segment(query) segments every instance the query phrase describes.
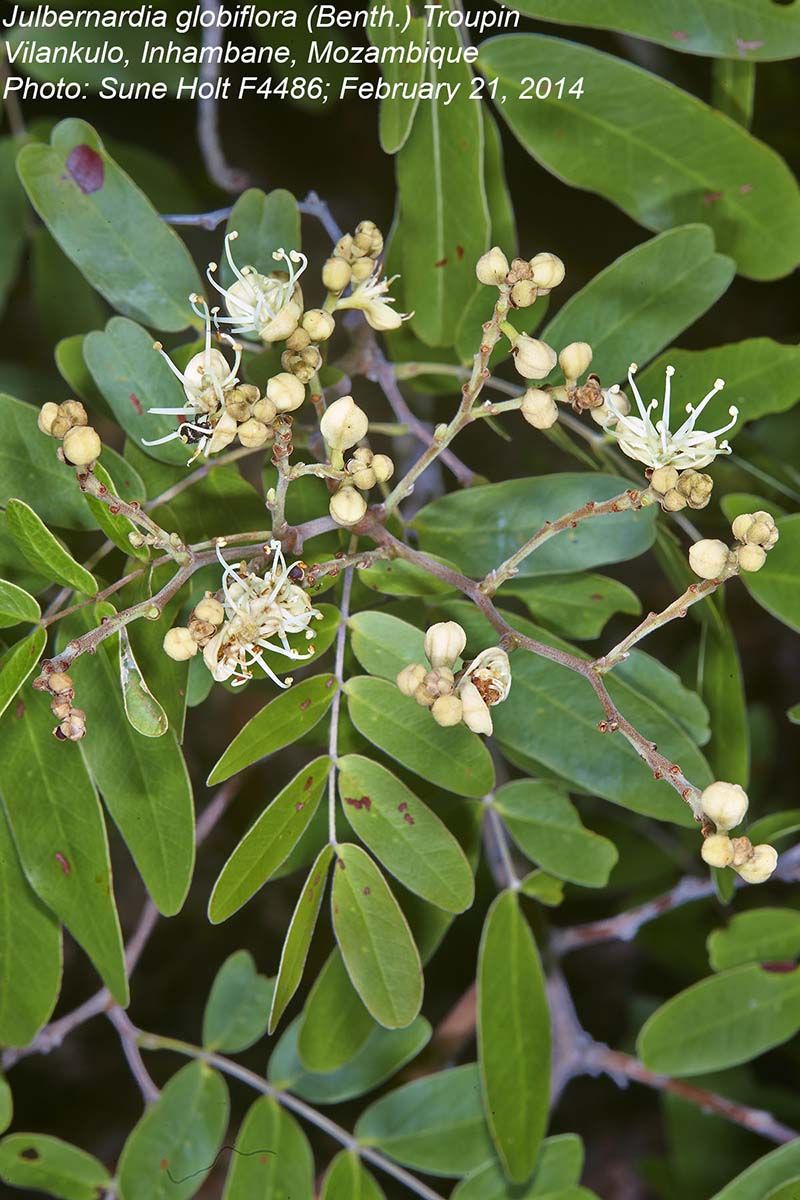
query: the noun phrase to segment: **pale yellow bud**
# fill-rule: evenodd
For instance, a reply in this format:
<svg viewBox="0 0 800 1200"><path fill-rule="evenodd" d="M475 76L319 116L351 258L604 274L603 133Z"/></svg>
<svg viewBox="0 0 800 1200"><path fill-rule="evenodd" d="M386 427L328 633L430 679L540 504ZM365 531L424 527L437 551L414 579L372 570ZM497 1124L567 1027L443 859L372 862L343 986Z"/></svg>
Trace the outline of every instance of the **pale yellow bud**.
<svg viewBox="0 0 800 1200"><path fill-rule="evenodd" d="M194 616L199 620L217 626L222 624L225 618L225 611L222 603L213 597L205 597L194 607Z"/></svg>
<svg viewBox="0 0 800 1200"><path fill-rule="evenodd" d="M516 370L524 378L537 380L546 378L556 365L557 356L554 350L544 342L526 335L520 335L513 348L512 353Z"/></svg>
<svg viewBox="0 0 800 1200"><path fill-rule="evenodd" d="M549 252L541 252L529 261L533 280L540 289L551 290L562 282L565 276L565 268L561 259Z"/></svg>
<svg viewBox="0 0 800 1200"><path fill-rule="evenodd" d="M403 694L410 697L414 695L418 688L421 686L427 672L426 667L421 664L410 664L399 673L396 678L396 685Z"/></svg>
<svg viewBox="0 0 800 1200"><path fill-rule="evenodd" d="M504 252L496 245L480 257L476 265L476 274L480 283L489 286L500 286L504 281L509 269L509 264Z"/></svg>
<svg viewBox="0 0 800 1200"><path fill-rule="evenodd" d="M372 258L368 257L362 257L354 261L351 265L351 281L353 285L365 282L375 273L375 264Z"/></svg>
<svg viewBox="0 0 800 1200"><path fill-rule="evenodd" d="M329 510L332 517L340 526L352 526L362 519L367 510L367 503L363 496L353 487L346 485L337 490L331 498L329 504Z"/></svg>
<svg viewBox="0 0 800 1200"><path fill-rule="evenodd" d="M277 406L269 397L265 396L259 399L253 404L252 413L253 417L265 425L269 425L274 421L278 411ZM293 375L289 378L294 379Z"/></svg>
<svg viewBox="0 0 800 1200"><path fill-rule="evenodd" d="M701 848L701 857L710 867L723 868L732 865L734 854L731 839L722 833L706 837Z"/></svg>
<svg viewBox="0 0 800 1200"><path fill-rule="evenodd" d="M463 713L463 705L459 697L451 694L438 697L431 707L431 714L440 726L448 727L456 725L461 721Z"/></svg>
<svg viewBox="0 0 800 1200"><path fill-rule="evenodd" d="M54 423L58 417L59 413L59 406L52 402L47 402L40 409L37 420L39 430L47 435L51 435Z"/></svg>
<svg viewBox="0 0 800 1200"><path fill-rule="evenodd" d="M332 257L325 262L322 273L322 281L325 288L331 293L340 293L348 286L351 280L351 267L342 257Z"/></svg>
<svg viewBox="0 0 800 1200"><path fill-rule="evenodd" d="M711 539L702 539L691 546L689 550L689 564L694 573L701 578L710 580L719 578L728 566L730 553L728 548L722 541Z"/></svg>
<svg viewBox="0 0 800 1200"><path fill-rule="evenodd" d="M677 512L687 507L688 501L677 489L673 488L666 492L661 499L661 505L663 510L669 512Z"/></svg>
<svg viewBox="0 0 800 1200"><path fill-rule="evenodd" d="M102 447L101 439L94 428L90 426L75 425L66 432L63 441L63 452L68 461L77 466L86 466L94 462L100 455Z"/></svg>
<svg viewBox="0 0 800 1200"><path fill-rule="evenodd" d="M163 641L163 648L166 654L175 661L186 661L193 657L198 652L198 644L194 639L189 629L185 627L174 627L165 634Z"/></svg>
<svg viewBox="0 0 800 1200"><path fill-rule="evenodd" d="M663 466L654 470L650 480L650 485L653 490L663 495L676 487L679 479L679 472L672 466Z"/></svg>
<svg viewBox="0 0 800 1200"><path fill-rule="evenodd" d="M540 389L529 388L524 395L520 410L522 416L529 424L538 429L548 429L558 420L558 411L556 403L548 393Z"/></svg>
<svg viewBox="0 0 800 1200"><path fill-rule="evenodd" d="M247 448L256 449L265 445L269 437L270 432L267 426L253 417L238 426L238 436L242 445Z"/></svg>
<svg viewBox="0 0 800 1200"><path fill-rule="evenodd" d="M473 732L489 736L493 730L492 718L488 708L474 684L468 681L461 685L459 692L462 705L462 719L465 725Z"/></svg>
<svg viewBox="0 0 800 1200"><path fill-rule="evenodd" d="M777 865L778 855L774 847L768 844L760 844L753 847L752 857L738 868L739 875L746 882L752 884L758 884L766 881L773 873Z"/></svg>
<svg viewBox="0 0 800 1200"><path fill-rule="evenodd" d="M356 465L355 469L351 469L349 473L352 481L355 487L362 491L368 491L376 485L377 480L375 472L371 466L360 466Z"/></svg>
<svg viewBox="0 0 800 1200"><path fill-rule="evenodd" d="M747 535L749 530L755 523L755 518L753 514L745 513L736 517L732 523L732 533L737 540L743 543L747 540Z"/></svg>
<svg viewBox="0 0 800 1200"><path fill-rule="evenodd" d="M433 668L445 667L452 669L456 661L462 653L466 644L466 634L463 628L457 623L453 621L435 623L425 633L424 650L425 654Z"/></svg>
<svg viewBox="0 0 800 1200"><path fill-rule="evenodd" d="M761 545L751 544L746 544L738 547L736 551L737 562L740 569L749 572L755 572L761 569L766 561L766 551Z"/></svg>
<svg viewBox="0 0 800 1200"><path fill-rule="evenodd" d="M511 290L510 297L512 304L515 308L525 308L531 306L535 301L539 294L539 290L534 282L528 278L516 281Z"/></svg>
<svg viewBox="0 0 800 1200"><path fill-rule="evenodd" d="M391 478L394 472L394 464L392 460L389 456L382 454L373 455L371 466L376 478L377 482L381 483L386 482Z"/></svg>
<svg viewBox="0 0 800 1200"><path fill-rule="evenodd" d="M294 375L287 372L279 372L267 382L266 398L271 401L277 411L282 413L295 411L304 403L306 393L304 384Z"/></svg>
<svg viewBox="0 0 800 1200"><path fill-rule="evenodd" d="M47 687L49 691L55 695L60 695L67 692L74 691L74 681L67 673L55 672L47 677Z"/></svg>
<svg viewBox="0 0 800 1200"><path fill-rule="evenodd" d="M274 318L258 331L262 341L269 344L286 339L296 330L302 315L302 305L293 299L287 301Z"/></svg>
<svg viewBox="0 0 800 1200"><path fill-rule="evenodd" d="M235 418L229 413L224 411L214 426L213 432L208 445L208 454L216 454L226 448L235 440L238 427Z"/></svg>
<svg viewBox="0 0 800 1200"><path fill-rule="evenodd" d="M320 429L329 447L338 450L347 450L365 437L368 431L368 416L355 403L352 396L343 396L327 408L320 422Z"/></svg>
<svg viewBox="0 0 800 1200"><path fill-rule="evenodd" d="M566 346L559 354L559 364L567 382L575 381L587 371L592 361L592 347L586 342L575 342Z"/></svg>
<svg viewBox="0 0 800 1200"><path fill-rule="evenodd" d="M329 339L335 330L335 321L332 314L322 309L310 309L303 315L302 326L314 342L321 342Z"/></svg>
<svg viewBox="0 0 800 1200"><path fill-rule="evenodd" d="M427 672L423 681L424 688L434 697L451 694L454 688L454 678L453 671L448 667L436 667Z"/></svg>
<svg viewBox="0 0 800 1200"><path fill-rule="evenodd" d="M701 795L702 810L715 825L720 833L725 833L741 823L747 811L749 801L746 792L738 785L720 781L716 781L707 787Z"/></svg>

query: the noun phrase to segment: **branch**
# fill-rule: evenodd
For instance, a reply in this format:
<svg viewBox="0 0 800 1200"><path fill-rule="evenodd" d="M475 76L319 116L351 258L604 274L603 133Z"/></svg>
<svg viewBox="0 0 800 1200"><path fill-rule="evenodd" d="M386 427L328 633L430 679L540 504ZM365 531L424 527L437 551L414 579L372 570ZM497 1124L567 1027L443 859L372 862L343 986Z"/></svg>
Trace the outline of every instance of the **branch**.
<svg viewBox="0 0 800 1200"><path fill-rule="evenodd" d="M108 1018L116 1029L131 1073L139 1088L146 1105L154 1103L160 1098L160 1091L152 1079L143 1062L137 1040L136 1030L125 1013L118 1005L107 1012Z"/></svg>
<svg viewBox="0 0 800 1200"><path fill-rule="evenodd" d="M207 171L212 181L225 191L235 194L239 193L248 185L248 177L245 171L229 166L222 146L219 129L219 112L216 94L209 98L198 98L197 131L198 140ZM202 33L202 48L211 50L223 47L223 30L219 23L220 0L201 0L202 11L213 15L212 23L204 27ZM220 77L218 62L205 60L201 63L199 76L201 90L204 84L211 84L214 94Z"/></svg>

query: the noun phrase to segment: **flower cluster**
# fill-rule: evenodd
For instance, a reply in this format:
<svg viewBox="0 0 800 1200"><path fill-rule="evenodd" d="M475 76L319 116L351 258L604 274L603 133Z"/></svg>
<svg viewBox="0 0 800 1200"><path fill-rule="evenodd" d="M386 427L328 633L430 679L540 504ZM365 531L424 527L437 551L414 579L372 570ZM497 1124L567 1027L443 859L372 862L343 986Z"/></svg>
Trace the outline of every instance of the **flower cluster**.
<svg viewBox="0 0 800 1200"><path fill-rule="evenodd" d="M368 434L369 423L367 415L356 403L350 395L339 398L326 409L320 421L320 429L329 450L332 464L342 469L342 476L329 504L329 510L334 520L342 526L353 526L366 514L367 502L362 493L391 478L395 467L390 457L374 453L366 447L357 449L350 460L345 464L344 452L351 449Z"/></svg>
<svg viewBox="0 0 800 1200"><path fill-rule="evenodd" d="M86 712L74 706L74 683L72 677L64 672L53 671L48 674L44 671L34 684L39 690L46 690L51 696L51 709L58 722L52 734L59 740L79 741L86 735Z"/></svg>
<svg viewBox="0 0 800 1200"><path fill-rule="evenodd" d="M436 722L443 726L453 726L462 722L474 732L490 736L493 729L490 708L505 700L510 690L511 676L508 654L498 646L483 651L459 672L454 671L466 645L466 633L458 623L450 621L434 624L425 634L424 651L431 668L419 663L410 664L397 675L396 683L402 693L415 699L418 704L429 709Z"/></svg>
<svg viewBox="0 0 800 1200"><path fill-rule="evenodd" d="M484 285L508 289L510 304L516 308L527 307L533 304L539 295L546 295L563 281L566 270L561 259L549 252L542 252L527 260L517 257L510 263L500 247L495 246L481 256L476 265L476 277Z"/></svg>
<svg viewBox="0 0 800 1200"><path fill-rule="evenodd" d="M263 576L246 571L244 562L235 567L225 561L220 550L226 542L219 540L216 552L222 567L221 598L207 595L194 609L187 626L170 629L164 639L164 651L177 661L192 658L201 648L206 665L216 681L230 680L235 687L252 679L254 666L259 666L270 679L283 689L291 685L292 679L280 680L263 656L264 651L298 661L310 658L314 652L313 644L305 655L289 644L289 635L304 633L307 639L314 637L309 622L322 619L322 614L312 606L309 596L301 585L305 575L303 563L286 564L279 541L269 543L270 567Z"/></svg>
<svg viewBox="0 0 800 1200"><path fill-rule="evenodd" d="M84 407L79 401L69 400L58 405L52 402L47 402L41 407L38 418L38 427L44 433L62 441L62 451L65 460L75 466L82 467L90 466L100 455L102 448L100 436L94 428L88 424L88 416Z"/></svg>
<svg viewBox="0 0 800 1200"><path fill-rule="evenodd" d="M742 514L732 522L732 531L738 545L730 548L722 541L715 539L702 539L692 545L689 551L689 562L692 569L700 578L711 580L721 579L740 571L754 572L760 570L766 560L767 554L778 541L779 533L773 517L766 511L760 510L753 513Z"/></svg>
<svg viewBox="0 0 800 1200"><path fill-rule="evenodd" d="M713 487L713 480L709 475L690 468L680 473L674 466L665 466L654 469L650 475L650 487L657 496L663 510L669 512L676 512L688 507L696 510L703 509L709 504Z"/></svg>
<svg viewBox="0 0 800 1200"><path fill-rule="evenodd" d="M702 810L707 819L715 825L716 831L705 838L701 852L702 858L708 865L719 868L732 867L746 883L756 884L766 881L773 873L777 864L778 856L774 847L765 843L754 846L746 836L732 838L728 836L730 831L740 824L746 814L749 802L746 792L738 785L717 780L705 789L701 797Z"/></svg>
<svg viewBox="0 0 800 1200"><path fill-rule="evenodd" d="M343 235L336 244L333 255L323 266L322 280L329 293L329 307L335 310L362 310L369 325L377 331L385 332L397 329L414 314L397 312L392 306L396 301L387 293L397 276L387 279L382 276L384 240L381 232L372 221L362 221L357 227L355 233Z"/></svg>

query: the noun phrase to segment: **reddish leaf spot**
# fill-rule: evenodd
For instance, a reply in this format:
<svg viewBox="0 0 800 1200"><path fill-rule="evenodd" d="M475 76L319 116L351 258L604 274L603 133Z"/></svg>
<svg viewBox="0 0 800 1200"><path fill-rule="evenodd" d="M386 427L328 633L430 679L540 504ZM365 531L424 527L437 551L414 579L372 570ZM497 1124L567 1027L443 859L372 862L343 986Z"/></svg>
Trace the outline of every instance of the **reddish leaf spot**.
<svg viewBox="0 0 800 1200"><path fill-rule="evenodd" d="M308 791L312 787L314 782L314 776L308 776L304 784L304 791Z"/></svg>
<svg viewBox="0 0 800 1200"><path fill-rule="evenodd" d="M91 194L102 188L104 181L104 167L102 159L99 154L88 145L83 144L73 148L66 161L67 169L70 175L84 194Z"/></svg>
<svg viewBox="0 0 800 1200"><path fill-rule="evenodd" d="M25 707L24 702L20 700L17 705L15 714L17 719L19 719L23 716L25 711Z"/></svg>
<svg viewBox="0 0 800 1200"><path fill-rule="evenodd" d="M166 1170L169 1165L167 1158L161 1158L159 1165L162 1170Z"/></svg>
<svg viewBox="0 0 800 1200"><path fill-rule="evenodd" d="M372 890L368 887L364 887L363 890L363 894L366 895L370 895Z"/></svg>
<svg viewBox="0 0 800 1200"><path fill-rule="evenodd" d="M328 690L335 685L335 677L329 677L326 682L325 685Z"/></svg>
<svg viewBox="0 0 800 1200"><path fill-rule="evenodd" d="M129 399L134 408L134 409L139 416L143 415L143 411L142 406L138 398L135 393L130 393Z"/></svg>
<svg viewBox="0 0 800 1200"><path fill-rule="evenodd" d="M456 247L456 255L458 260L461 261L463 258L465 252L463 246L459 244Z"/></svg>
<svg viewBox="0 0 800 1200"><path fill-rule="evenodd" d="M446 257L439 260L434 264L435 268L441 268L447 265L448 260Z"/></svg>
<svg viewBox="0 0 800 1200"><path fill-rule="evenodd" d="M56 852L54 856L61 868L64 875L69 876L71 872L71 868L69 862L65 856L59 852Z"/></svg>
<svg viewBox="0 0 800 1200"><path fill-rule="evenodd" d="M407 802L403 802L398 805L398 811L402 813L406 811L409 807Z"/></svg>
<svg viewBox="0 0 800 1200"><path fill-rule="evenodd" d="M749 41L737 37L736 42L737 48L741 54L748 52L746 51L756 50L760 48L764 45L764 41L754 40Z"/></svg>
<svg viewBox="0 0 800 1200"><path fill-rule="evenodd" d="M404 820L407 824L411 825L415 824L414 818L408 813L404 813Z"/></svg>
<svg viewBox="0 0 800 1200"><path fill-rule="evenodd" d="M263 1155L259 1156L259 1163L261 1164L265 1164L268 1162L268 1158L266 1155Z"/></svg>
<svg viewBox="0 0 800 1200"><path fill-rule="evenodd" d="M337 860L337 867L342 870L346 870L346 865L343 859L339 858Z"/></svg>
<svg viewBox="0 0 800 1200"><path fill-rule="evenodd" d="M371 798L368 796L363 796L359 798L351 797L345 797L345 804L353 807L357 810L366 809L368 812L371 808Z"/></svg>
<svg viewBox="0 0 800 1200"><path fill-rule="evenodd" d="M703 202L704 206L709 207L716 203L723 198L723 191L715 191L706 193L703 198Z"/></svg>
<svg viewBox="0 0 800 1200"><path fill-rule="evenodd" d="M295 811L302 811L304 807L304 802L297 802L295 805Z"/></svg>
<svg viewBox="0 0 800 1200"><path fill-rule="evenodd" d="M601 601L603 598L602 594L596 593L590 596L591 601Z"/></svg>
<svg viewBox="0 0 800 1200"><path fill-rule="evenodd" d="M303 711L307 710L311 706L311 701L309 697L300 703L300 710Z"/></svg>
<svg viewBox="0 0 800 1200"><path fill-rule="evenodd" d="M689 40L689 36L686 32L682 31L673 31L671 35L673 39L681 41L685 41Z"/></svg>
<svg viewBox="0 0 800 1200"><path fill-rule="evenodd" d="M39 1152L33 1147L28 1147L20 1151L19 1157L27 1161L37 1161L40 1157Z"/></svg>
<svg viewBox="0 0 800 1200"><path fill-rule="evenodd" d="M747 183L739 186L739 194L748 194L753 189L753 185L751 183Z"/></svg>
<svg viewBox="0 0 800 1200"><path fill-rule="evenodd" d="M763 970L772 973L793 973L797 968L797 964L793 961L782 961L780 962L769 962L761 964Z"/></svg>

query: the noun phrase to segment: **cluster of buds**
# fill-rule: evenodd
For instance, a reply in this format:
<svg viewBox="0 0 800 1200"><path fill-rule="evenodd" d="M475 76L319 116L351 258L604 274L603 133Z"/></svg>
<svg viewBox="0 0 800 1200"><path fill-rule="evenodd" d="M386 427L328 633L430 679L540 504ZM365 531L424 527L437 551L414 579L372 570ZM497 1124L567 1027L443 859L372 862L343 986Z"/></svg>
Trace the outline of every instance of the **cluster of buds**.
<svg viewBox="0 0 800 1200"><path fill-rule="evenodd" d="M698 472L691 468L680 472L673 466L665 466L646 473L649 477L651 490L657 494L659 502L663 510L669 512L676 512L688 507L695 510L704 508L709 504L713 485L712 478L707 474Z"/></svg>
<svg viewBox="0 0 800 1200"><path fill-rule="evenodd" d="M71 676L63 672L56 671L49 674L44 672L33 684L40 690L45 690L51 695L51 709L58 722L53 731L53 735L60 740L80 741L86 734L86 712L74 706L74 683Z"/></svg>
<svg viewBox="0 0 800 1200"><path fill-rule="evenodd" d="M355 450L353 455L346 465L346 469L355 487L360 491L369 491L378 484L388 482L394 472L394 463L389 456L382 454L374 454L369 448L362 447Z"/></svg>
<svg viewBox="0 0 800 1200"><path fill-rule="evenodd" d="M768 512L760 510L754 513L740 515L732 522L732 532L738 544L731 548L718 539L702 539L691 546L689 552L689 562L692 569L700 578L711 580L725 578L739 571L755 572L761 569L765 563L768 551L778 542L779 534L774 519Z"/></svg>
<svg viewBox="0 0 800 1200"><path fill-rule="evenodd" d="M393 472L394 467L391 459L384 455L373 455L369 449L357 449L344 469L344 451L351 449L367 435L369 424L367 414L356 404L350 395L339 398L326 409L320 421L320 429L329 450L332 465L342 471L342 479L330 500L329 511L334 520L342 526L352 526L362 519L366 512L367 502L361 491L367 491L378 482L387 480Z"/></svg>
<svg viewBox="0 0 800 1200"><path fill-rule="evenodd" d="M511 677L508 655L499 647L492 647L484 651L459 672L455 670L466 644L466 633L458 623L451 621L434 624L425 634L424 651L430 667L420 663L410 664L397 675L396 684L404 695L412 697L423 707L428 708L438 724L447 727L463 723L474 732L490 736L493 729L490 708L506 699L510 689Z"/></svg>
<svg viewBox="0 0 800 1200"><path fill-rule="evenodd" d="M511 306L517 308L530 307L540 295L546 295L564 280L565 270L562 260L552 253L542 252L527 260L517 257L510 263L501 249L497 245L481 256L476 265L476 276L483 285L507 288Z"/></svg>
<svg viewBox="0 0 800 1200"><path fill-rule="evenodd" d="M314 637L309 622L322 619L322 614L314 608L302 584L305 579L305 563L286 564L279 541L273 541L265 549L270 555L270 566L263 576L247 570L244 562L231 566L220 553L226 542L221 538L217 544L217 556L222 567L221 600L209 594L194 608L187 627L172 628L164 638L164 651L177 661L192 658L201 648L206 666L216 681L231 680L234 687L251 680L256 664L280 688L290 687L292 679L280 680L263 656L264 651L296 661L308 660L315 652L312 644L305 655L288 643L289 635L304 633L308 641Z"/></svg>
<svg viewBox="0 0 800 1200"><path fill-rule="evenodd" d="M69 400L60 404L48 402L41 407L38 417L38 427L44 433L62 441L63 458L74 466L83 467L90 466L100 455L102 447L100 436L94 428L88 424L88 416L84 407L79 401Z"/></svg>
<svg viewBox="0 0 800 1200"><path fill-rule="evenodd" d="M716 827L716 831L705 838L701 851L702 858L710 866L719 868L732 867L746 883L757 884L766 881L773 873L777 864L778 856L774 847L766 843L753 846L749 838L743 836L731 838L728 833L741 823L747 811L749 801L746 793L739 785L718 781L708 786L700 797L703 814Z"/></svg>
<svg viewBox="0 0 800 1200"><path fill-rule="evenodd" d="M359 222L354 234L344 234L336 244L332 257L327 260L323 268L322 281L329 294L328 307L335 311L352 309L362 311L369 325L377 331L384 332L395 330L412 315L398 312L392 307L395 302L388 292L397 276L387 279L382 276L383 235L373 221Z"/></svg>

